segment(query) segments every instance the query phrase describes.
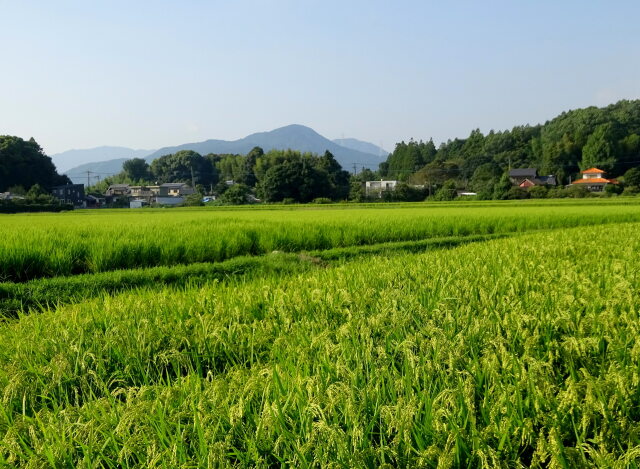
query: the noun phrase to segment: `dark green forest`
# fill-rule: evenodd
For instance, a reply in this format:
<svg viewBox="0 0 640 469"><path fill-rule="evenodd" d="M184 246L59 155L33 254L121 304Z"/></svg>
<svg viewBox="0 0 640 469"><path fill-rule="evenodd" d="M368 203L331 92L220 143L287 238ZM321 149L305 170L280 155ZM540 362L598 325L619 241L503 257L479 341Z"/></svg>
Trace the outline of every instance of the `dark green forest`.
<svg viewBox="0 0 640 469"><path fill-rule="evenodd" d="M18 188L22 191L28 190L36 184L47 190L54 186L71 183L67 176L58 174L51 158L47 156L33 138L26 140L13 136L0 136L0 192L5 192L12 188Z"/></svg>
<svg viewBox="0 0 640 469"><path fill-rule="evenodd" d="M610 177L619 177L632 168L640 166L640 100L624 100L603 108L591 107L565 112L541 125L525 125L502 131L491 131L485 135L477 129L472 131L467 138L450 140L436 148L433 140L400 142L379 169L380 177L439 188L448 180L454 180L457 187L480 192L492 192L502 175L511 168L537 167L539 174L556 175L560 184L566 184L578 177L581 170L595 166L608 172Z"/></svg>

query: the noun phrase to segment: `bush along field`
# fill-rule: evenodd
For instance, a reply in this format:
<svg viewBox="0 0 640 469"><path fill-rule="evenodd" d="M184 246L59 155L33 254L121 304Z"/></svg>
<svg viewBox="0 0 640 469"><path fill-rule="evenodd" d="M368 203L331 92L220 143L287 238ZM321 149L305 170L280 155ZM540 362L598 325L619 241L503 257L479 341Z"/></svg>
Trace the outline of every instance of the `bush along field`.
<svg viewBox="0 0 640 469"><path fill-rule="evenodd" d="M537 206L533 212L511 208L483 219L481 207L455 207L432 214L430 227L454 223L451 211L469 212L460 219L459 235L499 219L523 229L493 230L504 235L458 243L421 244L404 241L381 246L354 244L292 255L276 252L262 258L237 258L232 264L183 266L198 281L173 283L183 277L168 267L134 271L141 283L125 284L126 271L69 277L95 285L102 293L72 295L63 291L61 304L17 311L0 324L0 465L35 467L526 467L639 467L640 449L640 225L630 207L567 206L567 216ZM29 287L43 297L54 278L2 284L7 295L19 300L18 289ZM368 216L390 227L416 208L370 210ZM292 211L287 222L317 224L307 213ZM598 212L608 220L595 227L577 222ZM364 224L349 225L349 210L344 210L344 225L361 229ZM513 221L529 215L539 221ZM251 211L235 216L248 221Z"/></svg>

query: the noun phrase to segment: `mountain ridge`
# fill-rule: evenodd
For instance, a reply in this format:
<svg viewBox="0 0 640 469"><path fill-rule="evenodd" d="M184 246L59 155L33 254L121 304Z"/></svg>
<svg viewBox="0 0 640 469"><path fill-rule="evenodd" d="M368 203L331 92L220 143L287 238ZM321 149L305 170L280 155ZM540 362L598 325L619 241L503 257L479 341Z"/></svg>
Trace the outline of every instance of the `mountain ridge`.
<svg viewBox="0 0 640 469"><path fill-rule="evenodd" d="M146 161L151 162L156 158L183 150L192 150L204 155L209 153L224 154L245 154L258 145L265 151L290 149L305 152L322 154L326 151L330 151L343 168L349 171L354 165L359 169L365 167L376 170L378 166L386 157L386 153L382 158L375 154L360 151L340 145L324 137L311 128L300 124L292 124L263 132L257 132L240 139L231 141L215 139L211 139L199 142L194 142L173 146L164 147L154 151L144 157ZM70 169L64 172L75 182L81 183L86 181L86 170L105 175L121 172L123 162L127 159L135 156L130 157L96 162L89 162Z"/></svg>
<svg viewBox="0 0 640 469"><path fill-rule="evenodd" d="M50 156L59 171L66 172L73 168L74 169L78 166L92 163L96 163L114 159L128 158L127 159L139 157L143 158L156 150L135 149L119 146L112 146L105 145L86 149L72 149L51 155Z"/></svg>

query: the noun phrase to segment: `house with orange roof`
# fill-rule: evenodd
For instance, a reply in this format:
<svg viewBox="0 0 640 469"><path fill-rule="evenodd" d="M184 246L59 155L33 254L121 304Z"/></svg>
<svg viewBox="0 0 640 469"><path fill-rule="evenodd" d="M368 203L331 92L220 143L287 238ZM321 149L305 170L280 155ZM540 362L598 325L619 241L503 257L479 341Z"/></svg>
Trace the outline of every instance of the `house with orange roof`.
<svg viewBox="0 0 640 469"><path fill-rule="evenodd" d="M572 185L584 185L589 191L596 192L601 192L607 184L618 184L618 181L614 179L609 179L605 178L606 171L593 167L583 171L581 173L583 177L572 182Z"/></svg>

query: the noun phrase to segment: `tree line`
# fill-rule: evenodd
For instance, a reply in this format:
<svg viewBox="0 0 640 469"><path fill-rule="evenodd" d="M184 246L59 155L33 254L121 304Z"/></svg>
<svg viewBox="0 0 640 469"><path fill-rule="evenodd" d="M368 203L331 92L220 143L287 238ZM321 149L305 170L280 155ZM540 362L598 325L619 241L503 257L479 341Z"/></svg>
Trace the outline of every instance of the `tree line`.
<svg viewBox="0 0 640 469"><path fill-rule="evenodd" d="M610 177L624 176L629 170L640 166L640 100L623 100L603 108L591 107L565 112L544 124L517 126L510 130L500 131L491 131L485 135L478 129L473 130L467 138L449 140L436 148L433 140L400 142L378 170L381 177L427 186L434 192L450 180L457 188L475 191L487 198L505 195L501 189L510 188L505 182L504 175L512 168L536 167L541 175L555 175L560 186L580 177L580 171L594 166L608 172Z"/></svg>
<svg viewBox="0 0 640 469"><path fill-rule="evenodd" d="M246 155L212 154L202 155L190 150L184 150L157 158L150 165L143 159L137 158L126 161L120 174L106 179L91 188L99 192L104 192L109 185L116 183L151 185L174 182L183 182L191 184L202 194L213 193L230 203L242 203L251 195L266 202L278 202L287 201L305 203L320 199L332 201L347 200L350 190L350 174L342 168L333 155L328 150L322 155L291 150L272 150L266 153L259 147L255 147Z"/></svg>

